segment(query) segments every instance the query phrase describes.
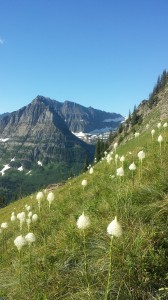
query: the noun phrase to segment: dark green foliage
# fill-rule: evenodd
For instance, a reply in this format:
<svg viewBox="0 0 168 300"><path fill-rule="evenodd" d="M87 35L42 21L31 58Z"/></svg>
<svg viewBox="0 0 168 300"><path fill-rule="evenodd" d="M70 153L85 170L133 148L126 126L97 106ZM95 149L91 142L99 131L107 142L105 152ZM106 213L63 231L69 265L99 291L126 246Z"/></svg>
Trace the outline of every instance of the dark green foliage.
<svg viewBox="0 0 168 300"><path fill-rule="evenodd" d="M119 129L118 127L118 132L119 134L123 132L124 127L123 124L120 124Z"/></svg>
<svg viewBox="0 0 168 300"><path fill-rule="evenodd" d="M83 169L84 172L88 170L89 162L88 155L85 156L85 157Z"/></svg>
<svg viewBox="0 0 168 300"><path fill-rule="evenodd" d="M5 176L0 176L0 207L5 206L11 202L37 191L42 188L45 188L47 185L64 181L68 179L69 177L73 177L81 173L83 163L67 164L63 162L58 163L50 163L43 167L37 166L33 169L32 174L26 175L26 171L20 172L15 169L11 169L6 172ZM90 158L86 157L87 161L87 166L89 163L89 159Z"/></svg>
<svg viewBox="0 0 168 300"><path fill-rule="evenodd" d="M164 70L161 76L158 77L157 82L154 87L152 93L149 95L149 99L148 104L149 108L152 108L154 106L158 103L159 99L157 95L165 86L168 82L168 72L165 70Z"/></svg>
<svg viewBox="0 0 168 300"><path fill-rule="evenodd" d="M100 159L104 156L104 152L106 151L108 147L108 143L105 143L103 140L99 139L98 140L96 146L95 155L95 159L96 157L97 162L101 160Z"/></svg>
<svg viewBox="0 0 168 300"><path fill-rule="evenodd" d="M138 117L137 113L136 106L134 106L134 110L132 114L131 121L132 126L133 126L138 123Z"/></svg>

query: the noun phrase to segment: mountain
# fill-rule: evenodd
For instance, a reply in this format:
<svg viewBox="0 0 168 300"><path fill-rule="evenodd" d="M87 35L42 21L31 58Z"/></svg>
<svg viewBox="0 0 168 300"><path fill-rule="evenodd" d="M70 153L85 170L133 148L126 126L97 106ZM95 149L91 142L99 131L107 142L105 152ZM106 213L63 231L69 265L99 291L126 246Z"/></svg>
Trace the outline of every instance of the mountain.
<svg viewBox="0 0 168 300"><path fill-rule="evenodd" d="M4 118L6 116L10 114L8 113L2 113L4 114L0 114L0 120Z"/></svg>
<svg viewBox="0 0 168 300"><path fill-rule="evenodd" d="M112 113L107 112L95 109L91 107L87 108L83 106L69 101L65 101L61 106L60 109L60 113L63 118L64 118L67 125L69 129L73 132L83 132L87 133L94 132L101 132L102 129L106 129L106 131L111 130L118 128L119 124L125 119L120 114Z"/></svg>
<svg viewBox="0 0 168 300"><path fill-rule="evenodd" d="M53 201L49 206L49 189L43 191L40 208L37 193L19 200L0 210L1 230L1 249L0 296L4 299L26 300L30 298L30 292L32 300L43 299L51 300L56 299L89 299L96 300L101 299L136 300L168 300L168 239L167 235L168 195L168 127L166 127L168 117L164 118L164 112L168 111L167 83L157 94L159 101L151 105L147 102L140 105L147 105L141 119L136 116L143 111L141 106L132 114L128 124L129 130L126 126L117 136L118 146L111 145L112 150L107 153L99 163L92 165L93 169L68 180L63 187L53 189L51 194ZM25 245L18 251L16 237L20 236L25 237L29 231L35 235L36 241ZM37 214L38 220L33 222L32 214ZM123 134L123 143L119 143L120 134ZM143 159L139 159L140 152L143 151ZM159 143L158 138L161 134L163 141ZM156 130L152 139L151 129ZM120 176L122 167L124 171L124 176ZM84 179L87 186L81 186ZM133 136L135 132L139 133L138 137ZM130 167L134 161L134 168ZM22 220L18 220L22 214Z"/></svg>
<svg viewBox="0 0 168 300"><path fill-rule="evenodd" d="M86 154L90 155L92 153L93 158L93 147L79 140L71 133L63 119L60 115L59 111L57 111L57 102L55 106L55 102L43 97L37 97L28 105L6 116L0 120L0 134L1 140L5 140L5 143L1 143L0 152L1 157L6 157L8 153L11 158L19 156L20 159L34 162L39 160L46 164L50 161L66 161L67 163L71 163L77 161L81 163Z"/></svg>
<svg viewBox="0 0 168 300"><path fill-rule="evenodd" d="M77 175L83 168L85 163L89 163L93 161L95 146L84 142L75 136L72 132L77 130L88 131L96 129L108 125L117 127L123 118L121 115L109 113L91 108L86 108L75 103L66 101L63 103L42 96L38 96L28 105L23 107L17 111L4 115L0 120L0 174L1 194L4 194L3 198L11 198L10 194L16 192L14 198L18 197L18 192L22 197L25 193L30 193L38 187L64 180L73 175ZM13 189L14 183L17 188ZM49 174L49 169L52 170Z"/></svg>
<svg viewBox="0 0 168 300"><path fill-rule="evenodd" d="M62 103L55 100L52 100L49 98L41 96L37 96L31 103L43 103L54 111L63 119L70 131L75 133L82 132L88 133L94 131L101 132L101 130L106 129L106 131L116 129L124 118L121 114L105 112L91 107L87 108L74 102L66 101ZM5 115L9 115L8 113L6 114L0 115L1 120Z"/></svg>
<svg viewBox="0 0 168 300"><path fill-rule="evenodd" d="M95 130L109 127L114 129L120 124L123 119L121 115L113 113L109 113L91 108L92 107L86 108L78 104L72 102L66 101L63 103L41 96L37 96L30 104L16 111L9 114L5 114L0 120L0 152L1 158L9 156L12 158L19 155L19 158L23 161L35 162L39 160L46 164L50 161L64 161L70 163L76 160L81 162L85 151L89 156L91 152L93 158L93 147L79 140L72 132L77 132L81 131L86 132L95 131Z"/></svg>

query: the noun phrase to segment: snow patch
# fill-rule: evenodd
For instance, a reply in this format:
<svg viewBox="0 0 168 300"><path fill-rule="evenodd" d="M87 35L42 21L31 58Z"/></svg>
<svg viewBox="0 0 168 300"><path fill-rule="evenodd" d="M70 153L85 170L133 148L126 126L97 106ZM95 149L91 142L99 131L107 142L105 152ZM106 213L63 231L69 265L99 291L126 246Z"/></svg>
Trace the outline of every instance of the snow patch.
<svg viewBox="0 0 168 300"><path fill-rule="evenodd" d="M32 175L31 172L31 170L30 170L25 174L28 175Z"/></svg>
<svg viewBox="0 0 168 300"><path fill-rule="evenodd" d="M104 122L120 122L124 120L124 117L117 117L119 118L111 119L106 119L102 121Z"/></svg>
<svg viewBox="0 0 168 300"><path fill-rule="evenodd" d="M6 170L10 169L11 167L10 168L9 164L5 164L7 165L4 165L4 167L0 172L2 175L3 177L4 175Z"/></svg>
<svg viewBox="0 0 168 300"><path fill-rule="evenodd" d="M17 168L18 171L23 171L23 166L19 166L21 167Z"/></svg>
<svg viewBox="0 0 168 300"><path fill-rule="evenodd" d="M115 130L115 128L107 127L99 129L94 129L94 130L89 133L91 134L99 134L109 132L113 130Z"/></svg>
<svg viewBox="0 0 168 300"><path fill-rule="evenodd" d="M73 134L79 138L85 137L86 135L86 134L82 132L77 132L79 133L72 132Z"/></svg>
<svg viewBox="0 0 168 300"><path fill-rule="evenodd" d="M41 166L43 165L41 161L37 161L37 163L40 167Z"/></svg>
<svg viewBox="0 0 168 300"><path fill-rule="evenodd" d="M1 138L3 139L0 138L0 142L5 142L9 140L9 138L3 138L5 139Z"/></svg>

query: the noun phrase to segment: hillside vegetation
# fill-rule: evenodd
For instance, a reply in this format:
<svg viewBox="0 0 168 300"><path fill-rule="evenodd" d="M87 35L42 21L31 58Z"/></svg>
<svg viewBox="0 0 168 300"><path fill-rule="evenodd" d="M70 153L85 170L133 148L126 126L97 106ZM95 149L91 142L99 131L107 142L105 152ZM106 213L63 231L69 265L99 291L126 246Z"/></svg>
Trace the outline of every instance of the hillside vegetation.
<svg viewBox="0 0 168 300"><path fill-rule="evenodd" d="M155 124L148 124L147 128L135 138L130 139L127 143L118 147L109 153L97 164L93 168L93 173L87 172L69 181L62 187L53 191L55 197L50 208L47 199L48 191L44 193L40 208L35 194L17 201L0 210L0 217L1 227L5 227L2 223L7 222L9 228L1 228L0 239L1 246L0 290L0 296L5 300L10 299L53 300L88 299L97 300L152 299L163 300L167 299L168 287L168 266L167 262L168 250L167 224L168 200L168 162L167 158L168 148L168 129L163 121L159 129L159 119L155 119ZM31 213L28 218L27 205L32 207L30 211L38 215L38 220L29 224L29 230L27 222L23 223L21 227L18 219L10 221L12 212L16 215L25 210L26 218L31 219ZM21 235L25 236L28 232L34 233L36 240L31 247L25 244L19 253L14 243L15 238ZM107 234L107 227L116 215L124 233L119 237ZM76 223L79 217L83 213L89 217L90 223L86 229L79 229ZM117 176L115 170L123 166L125 176ZM144 150L145 158L141 161L138 157L138 152ZM134 162L137 170L132 171L128 168ZM81 184L84 179L88 180L86 187ZM163 136L163 141L158 143L159 134ZM152 138L151 129L156 130ZM124 156L125 160L120 158Z"/></svg>
<svg viewBox="0 0 168 300"><path fill-rule="evenodd" d="M168 217L168 128L166 112L168 95L167 83L157 91L157 102L150 103L150 108L147 102L141 104L136 112L140 116L141 122L135 122L134 126L127 121L125 127L119 129L119 134L115 139L110 149L99 162L91 167L83 174L66 182L64 186L51 191L44 190L12 203L0 211L0 297L4 300L80 300L164 300L168 299L168 238L167 233ZM131 117L136 116L134 111Z"/></svg>

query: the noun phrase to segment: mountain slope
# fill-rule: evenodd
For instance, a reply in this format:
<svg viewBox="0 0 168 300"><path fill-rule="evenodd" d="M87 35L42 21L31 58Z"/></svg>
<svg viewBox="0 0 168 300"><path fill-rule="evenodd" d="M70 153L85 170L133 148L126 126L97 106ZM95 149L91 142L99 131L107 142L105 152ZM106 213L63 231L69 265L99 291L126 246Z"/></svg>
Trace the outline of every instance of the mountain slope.
<svg viewBox="0 0 168 300"><path fill-rule="evenodd" d="M147 115L140 126L136 125L137 131L141 132L138 138L133 137L124 144L119 146L106 156L101 162L94 166L93 173L86 172L79 176L66 182L65 186L53 191L55 196L50 208L46 199L48 194L44 195L39 209L36 194L18 201L0 210L0 222L8 222L8 230L2 232L1 239L1 250L0 295L5 299L28 299L30 295L32 300L43 299L51 300L55 299L64 300L76 299L108 300L116 299L143 300L167 300L167 278L168 270L167 259L168 255L167 224L168 200L168 128L163 126L168 119L162 120L161 128L156 127L161 117L157 118L153 109L153 116L156 124L150 123L146 129L149 120ZM16 236L21 234L25 236L28 232L27 223L23 223L22 231L20 231L19 221L11 222L10 217L12 212L18 213L25 210L27 218L28 213L25 208L25 204L31 205L31 211L38 214L39 218L38 223L31 223L29 231L34 232L37 241L31 246L31 260L29 260L28 246L24 246L22 250L21 280L22 286L19 282L19 254L13 242ZM116 215L123 230L123 235L119 237L114 236L112 240L107 233L107 226ZM90 219L90 226L84 230L77 229L76 222L83 211ZM124 176L116 176L116 168L124 167ZM141 162L138 157L138 153L143 150L146 156ZM136 167L133 174L129 167L134 160ZM163 136L163 141L160 145L158 139L159 134ZM83 179L87 180L87 184L84 188L81 183ZM120 157L124 156L125 160L116 159L116 153ZM155 135L152 140L151 129L155 129ZM152 121L152 109L149 116Z"/></svg>
<svg viewBox="0 0 168 300"><path fill-rule="evenodd" d="M93 148L78 139L70 132L63 119L59 115L51 103L37 98L29 105L17 111L12 113L0 121L0 135L2 139L9 138L8 143L3 143L11 156L19 155L20 158L26 159L31 161L40 160L44 161L52 160L56 161L60 160L70 162L76 160L76 150L74 154L70 152L78 146L79 158L79 162L85 151ZM1 147L1 157L3 157L4 149ZM92 154L93 150L91 150Z"/></svg>
<svg viewBox="0 0 168 300"><path fill-rule="evenodd" d="M28 105L4 117L0 121L0 176L0 191L3 203L6 204L10 201L39 189L41 187L53 183L62 181L71 176L79 174L83 169L85 161L91 162L93 160L95 148L93 145L86 144L71 133L56 107L54 102L49 99L37 97Z"/></svg>

